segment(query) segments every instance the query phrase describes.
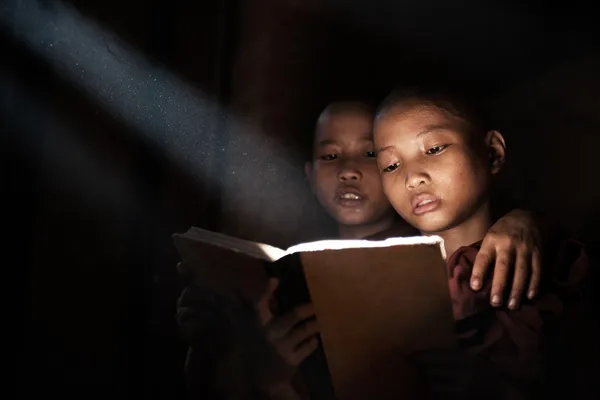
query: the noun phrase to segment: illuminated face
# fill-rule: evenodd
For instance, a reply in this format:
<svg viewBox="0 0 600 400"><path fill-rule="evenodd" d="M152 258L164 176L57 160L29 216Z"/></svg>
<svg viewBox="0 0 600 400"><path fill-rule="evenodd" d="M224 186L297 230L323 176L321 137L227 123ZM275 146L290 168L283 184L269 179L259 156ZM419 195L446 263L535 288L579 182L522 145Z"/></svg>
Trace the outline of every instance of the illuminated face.
<svg viewBox="0 0 600 400"><path fill-rule="evenodd" d="M393 107L377 119L374 129L374 143L378 152L377 161L385 194L397 212L411 225L425 233L439 233L453 228L475 216L487 205L492 174L498 172L504 157L504 143L500 134L493 130L485 136L477 137L469 132L467 122L434 105L416 101L405 101ZM496 149L499 142L501 149Z"/></svg>
<svg viewBox="0 0 600 400"><path fill-rule="evenodd" d="M352 226L372 224L393 215L393 211L383 192L374 151L372 137L372 113L366 110L350 109L323 115L318 122L315 138L312 163L307 164L307 172L313 192L321 205L340 225Z"/></svg>

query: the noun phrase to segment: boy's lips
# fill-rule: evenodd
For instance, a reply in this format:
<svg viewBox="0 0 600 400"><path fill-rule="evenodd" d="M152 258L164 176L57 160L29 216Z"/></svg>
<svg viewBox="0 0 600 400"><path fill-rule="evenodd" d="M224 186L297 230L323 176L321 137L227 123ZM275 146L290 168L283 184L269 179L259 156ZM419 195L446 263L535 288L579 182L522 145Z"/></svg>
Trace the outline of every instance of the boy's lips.
<svg viewBox="0 0 600 400"><path fill-rule="evenodd" d="M420 215L436 210L440 205L440 200L436 196L426 193L421 193L421 194L414 196L411 200L412 211L414 215Z"/></svg>
<svg viewBox="0 0 600 400"><path fill-rule="evenodd" d="M366 196L358 189L354 187L348 186L342 186L336 190L335 195L335 199L336 203L346 207L355 207L361 205L366 198Z"/></svg>

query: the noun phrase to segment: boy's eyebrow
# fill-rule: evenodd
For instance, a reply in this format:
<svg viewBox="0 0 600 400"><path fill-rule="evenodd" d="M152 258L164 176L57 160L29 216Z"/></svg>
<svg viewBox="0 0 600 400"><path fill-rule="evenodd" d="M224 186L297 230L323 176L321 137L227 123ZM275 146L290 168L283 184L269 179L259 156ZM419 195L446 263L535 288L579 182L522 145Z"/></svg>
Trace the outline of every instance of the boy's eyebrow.
<svg viewBox="0 0 600 400"><path fill-rule="evenodd" d="M423 131L419 132L416 136L417 138L423 135L425 135L435 131L442 130L447 130L451 128L446 125L442 125L438 124L436 125L430 125L426 127ZM379 154L383 152L390 151L394 149L394 146L387 146L380 149L376 149L376 153Z"/></svg>
<svg viewBox="0 0 600 400"><path fill-rule="evenodd" d="M427 126L424 130L418 133L416 137L419 137L426 134L430 133L434 131L441 130L446 130L451 129L446 125L441 125L437 124L439 125L431 125Z"/></svg>
<svg viewBox="0 0 600 400"><path fill-rule="evenodd" d="M334 140L328 139L324 139L326 140L319 141L317 145L320 147L323 147L328 145L332 145L339 144L339 142ZM365 142L371 142L372 144L372 139L370 138L365 138L367 137L359 139L358 140L358 141Z"/></svg>
<svg viewBox="0 0 600 400"><path fill-rule="evenodd" d="M376 149L376 154L378 155L382 153L382 152L386 152L391 151L394 149L394 146L387 146L380 149Z"/></svg>
<svg viewBox="0 0 600 400"><path fill-rule="evenodd" d="M336 144L337 142L333 140L325 139L327 140L323 140L318 143L318 146L321 147L329 145Z"/></svg>

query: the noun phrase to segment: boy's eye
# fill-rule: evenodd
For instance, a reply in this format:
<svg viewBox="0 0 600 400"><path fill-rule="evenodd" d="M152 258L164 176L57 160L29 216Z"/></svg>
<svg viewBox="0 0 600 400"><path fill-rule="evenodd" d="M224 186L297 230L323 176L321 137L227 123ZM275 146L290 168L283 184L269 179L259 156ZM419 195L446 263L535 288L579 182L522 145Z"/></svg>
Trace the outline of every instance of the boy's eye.
<svg viewBox="0 0 600 400"><path fill-rule="evenodd" d="M369 158L374 158L376 157L376 153L373 151L369 151L365 153L365 156Z"/></svg>
<svg viewBox="0 0 600 400"><path fill-rule="evenodd" d="M400 163L398 162L396 162L383 169L383 172L392 172L397 169L400 165Z"/></svg>
<svg viewBox="0 0 600 400"><path fill-rule="evenodd" d="M434 146L427 150L426 154L431 155L438 154L448 147L447 145L441 145L437 146Z"/></svg>
<svg viewBox="0 0 600 400"><path fill-rule="evenodd" d="M329 161L337 159L338 155L336 154L328 154L320 157L322 160Z"/></svg>

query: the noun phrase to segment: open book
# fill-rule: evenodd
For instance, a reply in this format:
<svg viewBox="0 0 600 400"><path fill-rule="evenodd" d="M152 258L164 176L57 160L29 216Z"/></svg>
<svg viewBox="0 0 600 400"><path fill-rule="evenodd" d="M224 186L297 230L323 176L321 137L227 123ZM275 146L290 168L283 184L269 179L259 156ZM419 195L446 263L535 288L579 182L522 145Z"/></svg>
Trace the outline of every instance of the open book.
<svg viewBox="0 0 600 400"><path fill-rule="evenodd" d="M449 295L443 240L437 236L423 237L392 238L380 241L366 240L328 240L299 244L285 250L261 243L249 241L197 228L191 228L187 233L173 235L174 241L184 262L190 263L197 284L213 286L218 290L232 289L250 300L257 300L261 294L268 276L278 276L280 281L277 299L280 312L286 312L307 301L312 301L321 333L321 341L327 370L336 397L341 400L371 398L397 398L415 390L413 374L405 360L407 355L426 349L452 346L454 342L453 320ZM319 369L302 366L313 398L326 398L319 394L319 377L314 376Z"/></svg>

